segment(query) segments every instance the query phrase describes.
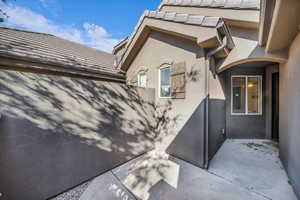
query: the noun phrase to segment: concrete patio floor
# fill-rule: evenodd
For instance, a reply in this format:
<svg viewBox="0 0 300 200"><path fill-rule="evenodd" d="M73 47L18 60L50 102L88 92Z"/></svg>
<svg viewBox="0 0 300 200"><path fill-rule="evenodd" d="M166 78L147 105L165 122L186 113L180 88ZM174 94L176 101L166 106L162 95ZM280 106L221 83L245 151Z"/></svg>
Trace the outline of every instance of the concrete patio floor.
<svg viewBox="0 0 300 200"><path fill-rule="evenodd" d="M290 184L286 173L279 158L278 144L269 140L244 140L227 140L226 141L218 152L210 162L209 172L218 176L234 184L265 197L268 199L277 200L297 200L297 199Z"/></svg>
<svg viewBox="0 0 300 200"><path fill-rule="evenodd" d="M154 151L148 153L98 177L93 180L80 198L80 200L95 200L99 199L112 200L182 200L196 200L200 199L211 200L268 200L272 199L277 200L297 200L284 170L278 157L278 150L275 144L270 141L264 140L227 140L211 162L209 170L204 170L179 159Z"/></svg>

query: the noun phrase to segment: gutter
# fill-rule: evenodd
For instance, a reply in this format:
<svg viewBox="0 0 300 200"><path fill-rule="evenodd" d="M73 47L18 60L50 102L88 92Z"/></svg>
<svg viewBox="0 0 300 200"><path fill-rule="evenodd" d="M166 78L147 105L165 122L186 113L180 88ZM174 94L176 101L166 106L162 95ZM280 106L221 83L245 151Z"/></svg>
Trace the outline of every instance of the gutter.
<svg viewBox="0 0 300 200"><path fill-rule="evenodd" d="M209 86L209 81L210 77L209 75L210 63L209 65L210 61L211 60L207 60L208 57L206 56L205 62L206 64L206 94L205 111L205 156L204 154L205 159L204 168L207 169L208 169L209 165L209 160L208 162L209 156L208 157L209 152L209 117L209 101L210 97Z"/></svg>
<svg viewBox="0 0 300 200"><path fill-rule="evenodd" d="M208 162L209 156L209 131L209 111L210 91L210 86L209 82L210 78L209 71L213 64L213 76L215 77L217 73L217 69L216 68L214 55L219 52L226 48L228 44L228 41L225 36L225 40L222 45L212 50L207 52L205 57L206 65L206 96L205 115L205 156L204 154L205 159L204 168L207 169L208 169L209 165L209 160Z"/></svg>
<svg viewBox="0 0 300 200"><path fill-rule="evenodd" d="M217 72L215 61L215 59L214 55L215 55L221 51L226 49L227 48L230 50L234 48L234 42L231 36L230 32L227 27L225 23L223 21L217 28L219 34L219 38L221 38L221 34L225 35L224 36L221 42L222 44L222 45L217 47L217 48L210 50L206 55L206 59L213 62L210 62L210 66L213 70L213 75L216 76Z"/></svg>
<svg viewBox="0 0 300 200"><path fill-rule="evenodd" d="M213 69L212 71L214 76L216 76L217 72L216 64L215 63L215 59L214 55L225 49L227 47L228 43L227 37L224 37L223 42L223 44L215 49L212 50L207 53L206 58L207 59L209 60L210 65L209 67Z"/></svg>

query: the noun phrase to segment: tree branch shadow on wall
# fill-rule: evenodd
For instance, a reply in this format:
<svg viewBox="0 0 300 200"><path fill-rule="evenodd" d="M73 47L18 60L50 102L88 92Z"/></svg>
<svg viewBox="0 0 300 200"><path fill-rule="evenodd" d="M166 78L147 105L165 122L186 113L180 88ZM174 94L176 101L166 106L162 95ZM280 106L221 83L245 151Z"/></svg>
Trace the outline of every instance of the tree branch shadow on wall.
<svg viewBox="0 0 300 200"><path fill-rule="evenodd" d="M180 165L175 162L171 161L166 153L158 151L154 151L145 155L130 163L129 166L121 167L116 171L122 171L121 176L116 172L119 179L121 179L123 184L139 199L146 200L151 199L155 192L160 191L159 187L170 188L171 190L178 189L180 174ZM181 115L179 114L172 117L168 117L174 108L173 101L169 100L164 103L156 105L155 109L156 117L156 128L155 126L156 134L154 135L161 136L156 139L157 143L162 142L164 137L168 137L172 129L177 125L179 120L181 120ZM186 83L193 82L198 82L202 77L201 70L197 69L195 64L190 71L186 72ZM199 146L198 139L201 135L197 136L195 141L195 134L194 137L186 138L181 138L182 143L194 140ZM171 145L177 142L179 136L177 135ZM193 124L201 124L201 120ZM126 175L122 174L126 171ZM192 133L196 131L189 131Z"/></svg>
<svg viewBox="0 0 300 200"><path fill-rule="evenodd" d="M37 185L44 191L43 195L35 198L48 198L91 178L115 167L154 148L154 143L161 132L168 127L174 126L177 122L177 117L172 118L166 114L172 107L172 103L165 107L155 106L152 97L152 89L147 90L116 83L104 82L73 78L39 74L8 71L1 71L0 76L0 108L2 116L1 123L0 160L6 161L7 167L1 167L2 172L0 176L6 176L4 172L14 168L23 171L22 175L16 174L9 176L18 182L4 183L8 186L2 189L6 194L33 195L42 195L32 191L32 194L19 192L17 188L22 188L30 175L31 188ZM23 135L27 135L31 138L43 138L41 142L35 139L35 143L31 143L29 148L23 148L27 141L23 141ZM72 145L61 144L54 157L52 157L52 149L57 147L53 142L61 142L61 138L65 142L76 142ZM34 164L38 161L42 161L46 164L42 166ZM57 181L63 178L65 180L58 185ZM96 150L89 150L83 146L88 146ZM85 153L78 155L79 150L85 151ZM44 180L45 173L51 174ZM67 163L76 161L84 163ZM33 157L29 156L34 149ZM75 172L80 172L73 177ZM41 150L41 144L45 145ZM56 176L63 173L61 177ZM7 176L1 179L6 180ZM8 122L10 127L6 127ZM19 154L20 150L24 153Z"/></svg>
<svg viewBox="0 0 300 200"><path fill-rule="evenodd" d="M1 93L0 98L2 114L14 118L22 118L28 120L42 129L46 130L50 130L58 134L63 134L72 135L78 137L88 145L93 145L110 152L117 152L123 154L125 150L130 156L138 154L152 147L152 145L158 134L171 123L176 124L177 117L171 119L166 113L173 108L170 102L165 108L155 106L151 99L145 99L145 96L141 96L139 89L121 84L113 83L106 83L82 79L60 77L37 74L5 71L1 73L0 88ZM148 91L142 91L144 94L149 95ZM126 143L122 140L126 137Z"/></svg>

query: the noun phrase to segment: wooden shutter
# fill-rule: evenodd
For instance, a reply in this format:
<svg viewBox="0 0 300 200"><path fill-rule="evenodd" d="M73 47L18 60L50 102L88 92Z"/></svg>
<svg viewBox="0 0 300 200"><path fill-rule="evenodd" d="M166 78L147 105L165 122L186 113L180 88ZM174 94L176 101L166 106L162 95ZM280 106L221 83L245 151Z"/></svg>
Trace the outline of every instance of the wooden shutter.
<svg viewBox="0 0 300 200"><path fill-rule="evenodd" d="M186 82L185 78L186 72L186 66L185 62L178 62L180 63L175 63L172 65L171 72L171 84L172 98L177 99L184 99L185 97L185 88Z"/></svg>

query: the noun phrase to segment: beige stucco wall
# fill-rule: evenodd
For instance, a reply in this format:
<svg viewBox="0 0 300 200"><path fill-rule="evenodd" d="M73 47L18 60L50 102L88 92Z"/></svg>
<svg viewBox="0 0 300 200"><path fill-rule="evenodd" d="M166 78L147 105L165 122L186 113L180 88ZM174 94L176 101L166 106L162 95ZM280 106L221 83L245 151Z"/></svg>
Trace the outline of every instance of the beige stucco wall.
<svg viewBox="0 0 300 200"><path fill-rule="evenodd" d="M158 139L157 147L164 150L170 145L180 130L205 98L206 96L206 75L205 60L203 56L203 52L195 42L166 34L157 32L152 32L142 48L131 65L127 73L127 78L129 82L136 75L140 69L148 69L147 74L147 87L151 88L155 88L155 101L160 111L166 109L165 105L168 105L172 108L168 110L167 115L169 118L168 128L161 130L160 136ZM186 62L187 73L186 80L186 99L163 99L159 98L158 89L158 78L159 68L163 63L182 62L182 61ZM192 76L189 74L195 74Z"/></svg>
<svg viewBox="0 0 300 200"><path fill-rule="evenodd" d="M297 34L299 30L300 16L300 1L298 0L276 0L276 3L274 11L273 18L270 30L269 31L269 36L266 47L267 51L270 52L282 49L288 48Z"/></svg>
<svg viewBox="0 0 300 200"><path fill-rule="evenodd" d="M127 80L128 82L137 77L138 71L146 69L148 78L147 83L147 87L155 89L155 101L158 106L171 102L173 108L167 112L171 122L168 129L162 130L157 146L164 150L173 142L179 132L188 121L199 106L204 100L209 91L212 106L208 109L213 109L217 107L223 108L225 105L224 80L221 80L219 76L214 77L211 72L206 68L209 64L204 57L204 51L193 41L162 33L153 31L131 64L127 73ZM163 63L181 62L186 61L187 74L194 74L190 72L196 72L196 78L187 77L186 94L186 99L160 99L158 96L158 76L159 68ZM231 27L231 33L236 44L236 48L244 48L249 46L249 44L254 44L253 48L250 51L257 47L258 31L253 29L248 29L237 27ZM210 128L211 130L209 134L213 134L214 138L219 136L225 128L224 122L213 115L214 120L217 120L218 128ZM249 48L246 48L247 52L245 53L241 51L234 53L234 57L239 56L242 58L248 57L251 52L248 52ZM223 114L225 120L225 111L221 110ZM173 119L178 119L175 124ZM209 77L209 80L206 79L208 73ZM229 63L234 60L229 59Z"/></svg>
<svg viewBox="0 0 300 200"><path fill-rule="evenodd" d="M287 63L280 66L280 122L279 126L280 136L280 156L282 160L292 182L295 190L300 198L300 171L299 173L300 165L299 147L300 145L300 125L299 121L300 117L300 58L300 33L298 33L289 50L289 58Z"/></svg>
<svg viewBox="0 0 300 200"><path fill-rule="evenodd" d="M221 72L234 66L245 63L249 62L262 61L276 62L282 63L286 61L287 55L286 51L280 51L269 53L266 52L264 47L261 47L258 42L258 30L242 28L232 26L230 29L235 45L235 47L220 65L218 69L220 73Z"/></svg>
<svg viewBox="0 0 300 200"><path fill-rule="evenodd" d="M131 62L136 58L136 55L139 51L142 45L147 38L152 29L154 31L164 32L166 34L178 36L191 40L196 41L199 45L204 43L206 41L217 35L217 30L213 27L206 27L190 25L189 24L166 21L158 19L149 18L145 17L142 22L138 28L134 33L132 37L129 42L127 50L124 55L121 66L121 69L126 71L130 66Z"/></svg>

